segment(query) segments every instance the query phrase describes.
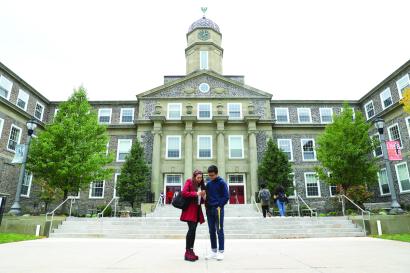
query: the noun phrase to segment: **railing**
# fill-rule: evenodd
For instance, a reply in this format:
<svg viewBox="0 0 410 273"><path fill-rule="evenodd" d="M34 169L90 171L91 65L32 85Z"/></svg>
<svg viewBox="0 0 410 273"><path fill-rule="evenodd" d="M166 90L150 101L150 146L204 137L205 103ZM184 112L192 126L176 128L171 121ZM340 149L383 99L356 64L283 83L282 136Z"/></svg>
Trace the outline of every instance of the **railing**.
<svg viewBox="0 0 410 273"><path fill-rule="evenodd" d="M156 211L158 206L160 205L158 204L162 204L160 203L165 201L162 200L165 198L159 197L156 203L152 212L152 213L156 213L154 212Z"/></svg>
<svg viewBox="0 0 410 273"><path fill-rule="evenodd" d="M314 214L316 218L317 216L317 212L312 209L305 201L301 196L297 194L297 196L296 194L297 198L301 200L304 205L308 208L311 214L311 216L312 218ZM300 207L299 202L297 202L299 215L300 217Z"/></svg>
<svg viewBox="0 0 410 273"><path fill-rule="evenodd" d="M261 212L259 208L258 204L257 204L254 196L252 196L251 199L252 204L255 206L258 213L262 213Z"/></svg>
<svg viewBox="0 0 410 273"><path fill-rule="evenodd" d="M366 236L367 234L364 214L368 214L368 220L370 220L371 214L371 212L363 209L348 197L346 195L342 194L340 194L339 196L338 194L339 202L343 203L342 204L342 212L344 217L345 215L345 204L344 199L346 199L347 200L361 211L363 227L364 235Z"/></svg>
<svg viewBox="0 0 410 273"><path fill-rule="evenodd" d="M102 218L104 217L104 213L106 209L110 206L113 201L114 201L114 217L116 217L117 213L117 208L119 197L113 197L110 201L101 212L97 214L97 219L101 217Z"/></svg>
<svg viewBox="0 0 410 273"><path fill-rule="evenodd" d="M48 220L48 215L51 215L51 220L49 230L49 234L51 233L53 222L54 216L56 211L64 204L69 200L71 200L70 204L69 217L71 217L72 207L72 206L75 201L75 198L77 197L69 196L68 195L67 199L66 199L56 207L53 211L46 213L46 223Z"/></svg>

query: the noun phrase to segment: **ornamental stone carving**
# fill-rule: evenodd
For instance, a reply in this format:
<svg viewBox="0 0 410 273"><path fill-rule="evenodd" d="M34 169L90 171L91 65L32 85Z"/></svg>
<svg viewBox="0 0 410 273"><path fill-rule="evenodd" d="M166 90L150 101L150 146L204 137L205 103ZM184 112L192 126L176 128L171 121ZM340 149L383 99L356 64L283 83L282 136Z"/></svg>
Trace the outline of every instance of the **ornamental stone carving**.
<svg viewBox="0 0 410 273"><path fill-rule="evenodd" d="M158 101L155 106L155 110L154 114L157 115L161 115L162 111L162 107L160 103Z"/></svg>
<svg viewBox="0 0 410 273"><path fill-rule="evenodd" d="M187 115L191 115L193 111L192 112L193 108L193 105L192 107L191 103L187 103L186 108L186 113Z"/></svg>

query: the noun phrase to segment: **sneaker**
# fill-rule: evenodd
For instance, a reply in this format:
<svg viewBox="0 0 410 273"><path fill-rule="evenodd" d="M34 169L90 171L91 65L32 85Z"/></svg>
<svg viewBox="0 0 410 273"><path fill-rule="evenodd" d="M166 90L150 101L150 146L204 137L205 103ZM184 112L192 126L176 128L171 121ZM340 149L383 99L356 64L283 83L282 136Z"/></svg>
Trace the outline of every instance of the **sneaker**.
<svg viewBox="0 0 410 273"><path fill-rule="evenodd" d="M204 258L207 260L216 259L217 257L217 253L212 251Z"/></svg>
<svg viewBox="0 0 410 273"><path fill-rule="evenodd" d="M222 261L224 258L224 253L218 252L216 256L216 258L218 261Z"/></svg>

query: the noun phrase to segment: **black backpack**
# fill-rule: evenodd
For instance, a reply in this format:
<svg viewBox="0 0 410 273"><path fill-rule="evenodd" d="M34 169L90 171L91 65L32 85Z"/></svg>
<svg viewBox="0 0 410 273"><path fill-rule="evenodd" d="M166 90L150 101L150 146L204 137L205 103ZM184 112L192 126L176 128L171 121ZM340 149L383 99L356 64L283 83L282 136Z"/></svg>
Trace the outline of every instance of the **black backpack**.
<svg viewBox="0 0 410 273"><path fill-rule="evenodd" d="M288 202L288 198L286 197L285 193L281 192L279 192L278 196L278 200L281 202Z"/></svg>
<svg viewBox="0 0 410 273"><path fill-rule="evenodd" d="M187 208L189 204L189 199L184 198L180 192L179 192L173 197L172 201L172 205L176 208L181 209L183 210Z"/></svg>

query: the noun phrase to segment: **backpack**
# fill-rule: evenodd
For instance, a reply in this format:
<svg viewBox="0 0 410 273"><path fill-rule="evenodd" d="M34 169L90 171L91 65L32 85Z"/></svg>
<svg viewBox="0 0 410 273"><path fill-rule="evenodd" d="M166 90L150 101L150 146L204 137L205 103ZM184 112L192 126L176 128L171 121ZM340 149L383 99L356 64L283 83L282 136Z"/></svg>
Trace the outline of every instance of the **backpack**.
<svg viewBox="0 0 410 273"><path fill-rule="evenodd" d="M184 210L185 209L188 207L189 203L190 200L184 198L180 192L176 193L172 200L172 205L176 208Z"/></svg>
<svg viewBox="0 0 410 273"><path fill-rule="evenodd" d="M270 195L268 191L266 190L262 190L260 194L260 196L261 200L265 202L265 203L270 201Z"/></svg>
<svg viewBox="0 0 410 273"><path fill-rule="evenodd" d="M279 193L278 194L278 200L281 202L288 202L288 198L286 197L285 193L281 192Z"/></svg>

